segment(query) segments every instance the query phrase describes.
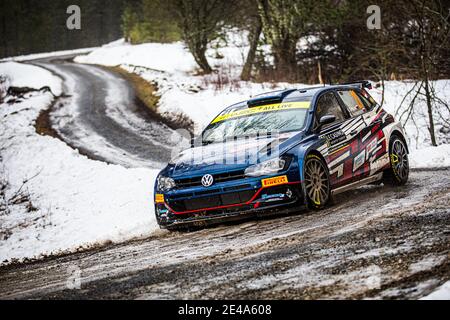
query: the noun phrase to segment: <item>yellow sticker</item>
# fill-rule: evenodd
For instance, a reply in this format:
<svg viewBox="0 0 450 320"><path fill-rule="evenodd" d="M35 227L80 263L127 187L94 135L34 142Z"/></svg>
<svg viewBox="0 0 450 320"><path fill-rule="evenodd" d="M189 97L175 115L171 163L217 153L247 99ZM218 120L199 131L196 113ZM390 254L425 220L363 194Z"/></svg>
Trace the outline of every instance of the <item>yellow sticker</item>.
<svg viewBox="0 0 450 320"><path fill-rule="evenodd" d="M364 106L360 99L354 91L350 91L350 93L356 102L358 106L359 109L363 110L364 108Z"/></svg>
<svg viewBox="0 0 450 320"><path fill-rule="evenodd" d="M307 101L301 102L290 102L273 104L243 109L220 115L216 119L215 118L211 124L216 123L230 119L261 113L265 113L269 112L280 111L295 109L307 109L310 107L311 103Z"/></svg>
<svg viewBox="0 0 450 320"><path fill-rule="evenodd" d="M156 194L155 198L155 202L158 204L161 204L165 202L164 195L162 194Z"/></svg>
<svg viewBox="0 0 450 320"><path fill-rule="evenodd" d="M269 187L271 187L286 184L288 183L288 177L286 176L279 176L281 177L277 177L265 179L262 180L262 185L264 188Z"/></svg>

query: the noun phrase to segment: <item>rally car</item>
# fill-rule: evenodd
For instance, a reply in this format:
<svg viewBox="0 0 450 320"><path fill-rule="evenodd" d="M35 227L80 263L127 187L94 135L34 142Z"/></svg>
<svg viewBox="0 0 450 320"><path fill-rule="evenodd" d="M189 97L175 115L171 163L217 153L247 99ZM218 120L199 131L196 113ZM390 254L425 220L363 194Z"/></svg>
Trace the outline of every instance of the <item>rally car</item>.
<svg viewBox="0 0 450 320"><path fill-rule="evenodd" d="M321 209L329 204L333 196L352 188L367 184L382 183L399 186L407 183L409 174L408 149L402 125L378 105L368 92L371 83L365 81L350 84L286 90L261 95L229 107L217 116L191 146L174 159L160 173L155 184L155 210L157 221L162 228L173 229L196 227L249 217L296 212L305 205L311 209Z"/></svg>

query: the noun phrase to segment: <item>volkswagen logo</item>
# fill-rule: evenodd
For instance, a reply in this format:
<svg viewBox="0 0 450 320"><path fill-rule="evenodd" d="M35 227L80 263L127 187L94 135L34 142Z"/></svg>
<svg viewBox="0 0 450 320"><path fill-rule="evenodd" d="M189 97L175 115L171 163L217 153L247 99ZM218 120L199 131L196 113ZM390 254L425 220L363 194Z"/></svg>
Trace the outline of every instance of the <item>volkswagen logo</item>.
<svg viewBox="0 0 450 320"><path fill-rule="evenodd" d="M209 187L214 184L214 179L212 175L208 174L203 176L201 181L203 186L205 187Z"/></svg>

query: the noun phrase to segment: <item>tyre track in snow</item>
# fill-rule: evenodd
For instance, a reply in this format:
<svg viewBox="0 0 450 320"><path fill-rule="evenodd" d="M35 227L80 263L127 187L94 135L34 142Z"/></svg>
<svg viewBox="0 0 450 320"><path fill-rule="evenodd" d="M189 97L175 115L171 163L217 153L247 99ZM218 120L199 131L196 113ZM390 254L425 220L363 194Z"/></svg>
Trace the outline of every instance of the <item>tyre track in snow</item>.
<svg viewBox="0 0 450 320"><path fill-rule="evenodd" d="M174 298L193 299L216 298L232 299L251 298L311 299L322 298L420 298L450 279L449 253L450 249L450 170L412 172L411 179L406 187L390 188L382 186L367 186L340 195L333 206L325 210L212 228L192 233L171 233L163 231L151 238L19 266L0 268L0 298L74 299L81 298L110 299L157 299ZM72 291L66 287L75 266L81 273L81 289Z"/></svg>

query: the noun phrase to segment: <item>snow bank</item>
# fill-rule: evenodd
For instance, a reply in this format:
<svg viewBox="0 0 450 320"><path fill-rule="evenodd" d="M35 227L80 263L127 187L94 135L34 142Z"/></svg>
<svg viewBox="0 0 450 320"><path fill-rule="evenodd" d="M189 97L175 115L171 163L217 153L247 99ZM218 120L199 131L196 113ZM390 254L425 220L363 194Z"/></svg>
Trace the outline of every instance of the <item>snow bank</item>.
<svg viewBox="0 0 450 320"><path fill-rule="evenodd" d="M450 167L450 144L445 144L437 147L428 147L418 150L413 150L410 155L411 161L411 166L418 169L429 168L441 168Z"/></svg>
<svg viewBox="0 0 450 320"><path fill-rule="evenodd" d="M443 285L427 296L420 299L423 300L450 300L450 280Z"/></svg>
<svg viewBox="0 0 450 320"><path fill-rule="evenodd" d="M264 92L288 88L290 85L286 83L268 84L270 83L256 83L240 81L234 81L217 90L216 75L204 76L184 76L177 74L162 74L157 72L146 70L133 68L124 65L122 67L128 71L137 73L149 82L156 82L158 85L160 99L158 107L158 112L163 113L183 113L189 116L194 122L198 133L209 124L211 120L227 107L231 105L248 99L255 95Z"/></svg>
<svg viewBox="0 0 450 320"><path fill-rule="evenodd" d="M181 42L169 44L152 43L137 45L131 45L120 41L109 45L104 46L96 50L85 56L80 56L74 59L77 62L82 63L99 64L109 66L115 66L125 64L137 65L152 69L156 69L168 72L187 72L193 70L195 66L195 61Z"/></svg>
<svg viewBox="0 0 450 320"><path fill-rule="evenodd" d="M0 59L0 62L4 62L13 61L15 62L28 61L47 58L64 56L73 55L79 55L86 54L96 49L97 49L97 47L94 47L90 48L86 48L71 50L67 50L51 52L43 53L32 54L12 57Z"/></svg>
<svg viewBox="0 0 450 320"><path fill-rule="evenodd" d="M91 64L97 64L109 66L128 65L139 66L169 73L193 74L198 67L193 57L183 42L165 43L150 43L134 45L125 42L123 38L94 50L86 56L79 56L75 58L75 62ZM216 67L225 66L232 66L235 71L239 66L243 65L248 49L246 42L247 33L228 33L224 40L218 40L212 43L211 47L207 52L207 56L212 66Z"/></svg>
<svg viewBox="0 0 450 320"><path fill-rule="evenodd" d="M389 112L394 115L396 119L402 122L407 133L408 143L411 150L423 150L431 145L430 135L428 129L428 117L426 101L422 95L419 95L415 102L411 113L408 108L413 96L411 95L405 99L404 98L407 93L413 89L415 81L387 81L385 87L385 100L383 107ZM450 111L440 103L439 105L434 107L435 132L439 143L444 144L450 143L448 119L450 119ZM440 80L431 82L438 98L450 105L450 80ZM382 91L379 89L373 89L370 93L380 104L382 99Z"/></svg>
<svg viewBox="0 0 450 320"><path fill-rule="evenodd" d="M126 169L122 167L90 160L70 148L64 143L51 137L38 135L34 128L34 123L41 110L46 109L52 102L53 98L50 93L30 93L22 101L11 104L5 103L0 106L0 117L2 125L0 132L0 169L2 178L8 182L4 198L9 199L19 190L28 198L27 202L16 204L8 204L5 211L0 211L0 264L10 262L14 259L20 260L69 251L109 241L117 242L148 235L158 228L153 211L153 184L158 171L147 169ZM61 82L49 72L37 67L15 63L2 63L0 67L0 74L8 75L13 85L39 86L50 85L55 92L60 92Z"/></svg>
<svg viewBox="0 0 450 320"><path fill-rule="evenodd" d="M14 62L6 62L0 64L0 74L8 77L10 87L11 86L20 87L29 87L35 89L39 89L45 86L51 87L52 92L56 95L60 95L62 91L62 84L60 79L48 71L39 68L33 68L28 65Z"/></svg>

